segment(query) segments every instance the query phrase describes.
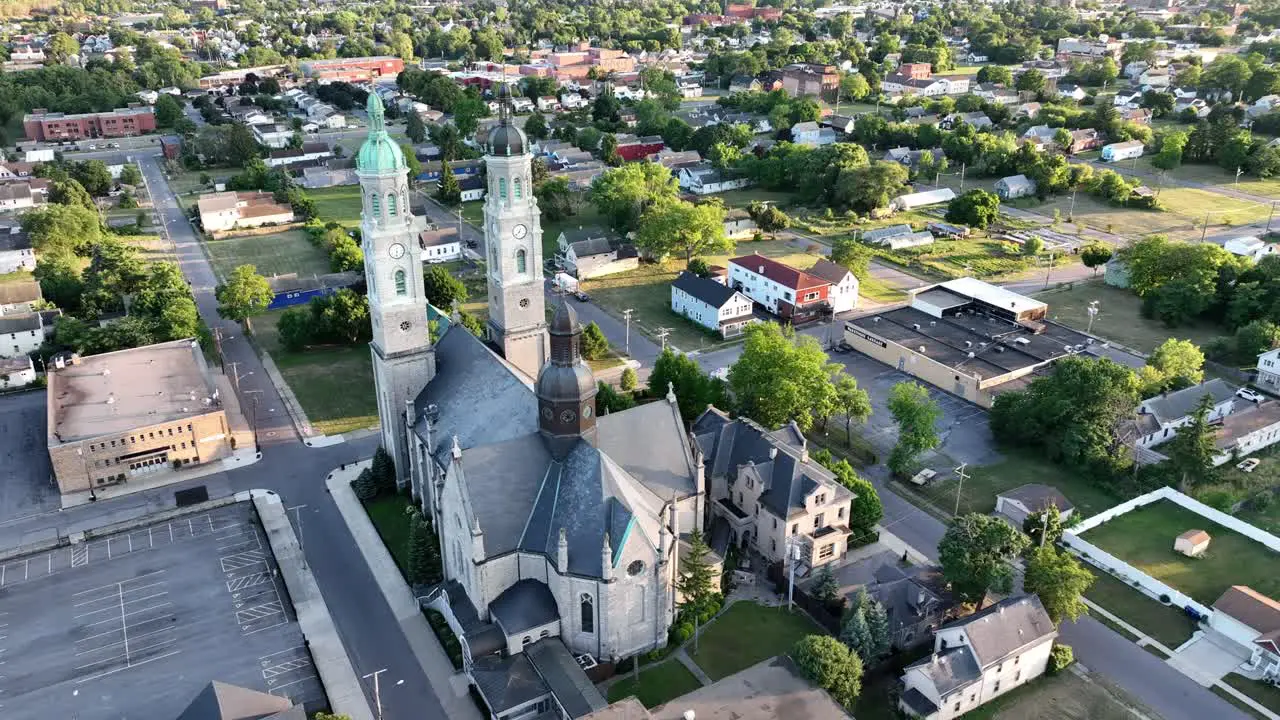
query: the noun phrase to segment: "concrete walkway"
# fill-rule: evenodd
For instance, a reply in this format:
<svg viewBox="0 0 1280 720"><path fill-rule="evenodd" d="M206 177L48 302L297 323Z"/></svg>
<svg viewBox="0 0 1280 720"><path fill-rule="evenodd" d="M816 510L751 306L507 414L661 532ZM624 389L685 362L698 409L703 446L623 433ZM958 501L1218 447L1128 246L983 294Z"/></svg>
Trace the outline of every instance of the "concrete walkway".
<svg viewBox="0 0 1280 720"><path fill-rule="evenodd" d="M93 492L85 491L65 494L61 496L61 509L65 510L94 502L108 500L204 477L255 464L262 458L262 454L250 448L234 451L231 456L207 463L191 466L177 470L166 469L157 472L153 475L134 478L121 484L95 488Z"/></svg>
<svg viewBox="0 0 1280 720"><path fill-rule="evenodd" d="M674 655L674 659L688 669L703 686L711 685L714 681L697 665L687 653L685 648L681 647Z"/></svg>
<svg viewBox="0 0 1280 720"><path fill-rule="evenodd" d="M469 680L465 674L455 670L419 607L417 600L399 570L351 487L351 483L363 468L371 466L371 460L366 460L330 472L326 479L326 485L342 517L374 577L379 589L396 618L412 651L450 720L483 720L468 692Z"/></svg>

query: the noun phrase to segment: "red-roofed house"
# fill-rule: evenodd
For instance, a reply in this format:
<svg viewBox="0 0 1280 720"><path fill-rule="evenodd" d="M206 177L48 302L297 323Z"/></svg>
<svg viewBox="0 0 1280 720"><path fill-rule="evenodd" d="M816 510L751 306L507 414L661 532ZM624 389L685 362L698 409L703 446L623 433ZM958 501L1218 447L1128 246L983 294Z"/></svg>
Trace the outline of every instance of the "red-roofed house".
<svg viewBox="0 0 1280 720"><path fill-rule="evenodd" d="M729 286L738 290L772 313L795 324L815 320L827 305L830 286L828 281L758 254L754 254L729 260Z"/></svg>
<svg viewBox="0 0 1280 720"><path fill-rule="evenodd" d="M1280 680L1280 602L1245 586L1236 585L1229 588L1215 601L1209 623L1212 630L1233 640L1248 651L1249 657L1245 665L1265 679Z"/></svg>
<svg viewBox="0 0 1280 720"><path fill-rule="evenodd" d="M631 162L637 161L662 150L665 146L665 141L659 136L645 136L624 143L620 142L617 147L618 154L624 161Z"/></svg>

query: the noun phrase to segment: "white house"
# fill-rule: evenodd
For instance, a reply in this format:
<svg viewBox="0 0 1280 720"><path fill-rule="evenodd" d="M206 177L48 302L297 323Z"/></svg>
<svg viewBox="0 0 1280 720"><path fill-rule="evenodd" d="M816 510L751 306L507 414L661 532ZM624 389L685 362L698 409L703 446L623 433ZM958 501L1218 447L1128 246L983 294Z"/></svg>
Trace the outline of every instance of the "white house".
<svg viewBox="0 0 1280 720"><path fill-rule="evenodd" d="M23 232L20 226L15 225L10 227L0 227L0 275L20 271L34 271L36 263L35 252L27 234Z"/></svg>
<svg viewBox="0 0 1280 720"><path fill-rule="evenodd" d="M1273 392L1280 392L1280 349L1273 349L1259 355L1257 361L1257 375L1255 382L1258 386L1269 389Z"/></svg>
<svg viewBox="0 0 1280 720"><path fill-rule="evenodd" d="M728 286L738 290L770 312L795 324L817 318L826 305L830 282L767 257L754 253L750 255L730 259L728 263Z"/></svg>
<svg viewBox="0 0 1280 720"><path fill-rule="evenodd" d="M1036 183L1024 175L1020 174L1003 178L996 182L994 186L997 194L1001 200L1006 200L1024 197L1034 194L1036 187Z"/></svg>
<svg viewBox="0 0 1280 720"><path fill-rule="evenodd" d="M1137 107L1142 98L1142 92L1138 90L1118 91L1113 97L1113 106L1118 107Z"/></svg>
<svg viewBox="0 0 1280 720"><path fill-rule="evenodd" d="M1170 87L1171 81L1171 75L1168 68L1150 68L1138 76L1137 83L1143 87L1149 89L1164 90Z"/></svg>
<svg viewBox="0 0 1280 720"><path fill-rule="evenodd" d="M45 338L45 330L41 314L38 311L0 316L0 358L17 358L26 356L40 347Z"/></svg>
<svg viewBox="0 0 1280 720"><path fill-rule="evenodd" d="M853 310L857 305L859 284L856 276L844 266L824 259L820 260L806 271L810 274L829 282L828 299L832 312L837 314Z"/></svg>
<svg viewBox="0 0 1280 720"><path fill-rule="evenodd" d="M273 124L269 125L255 125L251 127L252 133L259 143L273 149L279 149L286 148L290 143L295 132L291 126L280 124Z"/></svg>
<svg viewBox="0 0 1280 720"><path fill-rule="evenodd" d="M542 96L536 99L536 105L539 112L546 113L555 111L561 109L561 105L557 98L553 96Z"/></svg>
<svg viewBox="0 0 1280 720"><path fill-rule="evenodd" d="M1202 398L1208 396L1212 403L1207 419L1211 423L1232 413L1234 409L1235 388L1217 377L1197 385L1144 400L1140 403L1136 420L1139 434L1137 442L1141 447L1148 448L1161 444L1176 435L1177 429L1189 423Z"/></svg>
<svg viewBox="0 0 1280 720"><path fill-rule="evenodd" d="M1213 458L1214 467L1244 458L1251 454L1280 442L1280 403L1273 401L1265 401L1253 407L1246 407L1225 417L1215 433L1214 441L1216 452Z"/></svg>
<svg viewBox="0 0 1280 720"><path fill-rule="evenodd" d="M564 265L567 272L580 280L603 276L634 269L639 266L638 254L633 246L623 246L615 249L606 237L593 238L570 243L564 257Z"/></svg>
<svg viewBox="0 0 1280 720"><path fill-rule="evenodd" d="M753 303L750 298L710 278L703 278L684 270L671 285L671 307L674 312L687 318L701 326L715 332L726 338L741 334L746 325L755 320L752 313Z"/></svg>
<svg viewBox="0 0 1280 720"><path fill-rule="evenodd" d="M276 203L272 193L262 192L244 192L228 191L207 194L200 197L197 204L202 226L205 231L210 233L242 228L251 228L271 224L291 223L295 219L292 209L289 205Z"/></svg>
<svg viewBox="0 0 1280 720"><path fill-rule="evenodd" d="M34 280L19 280L0 284L0 316L5 316L33 312L42 299L42 295L39 283Z"/></svg>
<svg viewBox="0 0 1280 720"><path fill-rule="evenodd" d="M747 187L751 181L746 177L729 177L706 162L698 165L682 167L678 176L679 186L686 191L700 195L714 194Z"/></svg>
<svg viewBox="0 0 1280 720"><path fill-rule="evenodd" d="M263 162L269 167L285 166L308 163L333 157L333 152L327 143L321 142L309 142L303 144L302 147L292 150L276 150L269 153Z"/></svg>
<svg viewBox="0 0 1280 720"><path fill-rule="evenodd" d="M1016 527L1021 528L1023 523L1030 515L1043 513L1051 507L1057 508L1061 519L1065 522L1074 512L1074 505L1055 487L1037 483L1028 483L1001 493L997 496L996 513L1004 516L1013 521Z"/></svg>
<svg viewBox="0 0 1280 720"><path fill-rule="evenodd" d="M424 230L419 233L419 244L422 251L423 264L429 264L447 262L460 259L462 255L462 244L456 227L443 227Z"/></svg>
<svg viewBox="0 0 1280 720"><path fill-rule="evenodd" d="M833 144L839 139L834 129L820 127L817 122L808 121L794 124L791 129L792 142L796 144L811 147Z"/></svg>
<svg viewBox="0 0 1280 720"><path fill-rule="evenodd" d="M725 212L723 227L726 236L732 238L740 238L750 236L759 229L757 224L748 212L740 207Z"/></svg>
<svg viewBox="0 0 1280 720"><path fill-rule="evenodd" d="M1145 146L1141 141L1135 140L1108 144L1102 148L1101 160L1108 162L1114 162L1137 158L1142 156L1144 151Z"/></svg>
<svg viewBox="0 0 1280 720"><path fill-rule="evenodd" d="M486 185L483 177L475 176L458 178L458 182L460 189L460 200L463 202L470 202L484 200Z"/></svg>
<svg viewBox="0 0 1280 720"><path fill-rule="evenodd" d="M0 185L0 212L13 212L31 209L44 203L44 193L33 188L30 182L11 182Z"/></svg>
<svg viewBox="0 0 1280 720"><path fill-rule="evenodd" d="M1058 631L1036 595L1026 595L1006 599L964 619L939 628L935 634L935 649L932 655L905 667L902 680L903 690L898 708L909 716L925 720L951 720L1043 675Z"/></svg>
<svg viewBox="0 0 1280 720"><path fill-rule="evenodd" d="M1209 627L1248 649L1250 656L1244 666L1265 679L1280 681L1280 602L1245 586L1236 585L1229 588L1216 600L1213 606L1215 612L1209 617Z"/></svg>
<svg viewBox="0 0 1280 720"><path fill-rule="evenodd" d="M0 390L25 386L36 381L36 374L32 360L28 355L19 358L5 359L0 359Z"/></svg>
<svg viewBox="0 0 1280 720"><path fill-rule="evenodd" d="M589 105L590 101L577 93L562 93L559 99L560 105L567 110L573 110L582 108Z"/></svg>
<svg viewBox="0 0 1280 720"><path fill-rule="evenodd" d="M1083 100L1087 95L1086 90L1077 85L1066 83L1059 83L1057 87L1057 94L1060 99L1069 99L1077 101Z"/></svg>
<svg viewBox="0 0 1280 720"><path fill-rule="evenodd" d="M1223 248L1234 255L1250 258L1255 262L1259 261L1263 258L1276 252L1275 244L1266 242L1255 236L1244 236L1228 240L1223 244Z"/></svg>
<svg viewBox="0 0 1280 720"><path fill-rule="evenodd" d="M535 107L534 102L530 99L526 97L517 97L511 99L512 110L517 113L525 113L532 112Z"/></svg>

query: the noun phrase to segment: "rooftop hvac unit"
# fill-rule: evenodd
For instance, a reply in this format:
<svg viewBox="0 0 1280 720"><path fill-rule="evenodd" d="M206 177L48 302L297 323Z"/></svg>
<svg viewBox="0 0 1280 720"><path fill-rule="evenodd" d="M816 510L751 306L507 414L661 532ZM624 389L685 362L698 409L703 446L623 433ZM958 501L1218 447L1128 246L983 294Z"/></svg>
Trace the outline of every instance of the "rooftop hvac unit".
<svg viewBox="0 0 1280 720"><path fill-rule="evenodd" d="M921 327L918 323L913 323L912 327L913 327L914 330L918 331L922 328Z"/></svg>
<svg viewBox="0 0 1280 720"><path fill-rule="evenodd" d="M926 347L922 345L918 347L918 352L922 354L926 352Z"/></svg>
<svg viewBox="0 0 1280 720"><path fill-rule="evenodd" d="M974 344L970 341L966 340L964 344L966 348L970 348Z"/></svg>
<svg viewBox="0 0 1280 720"><path fill-rule="evenodd" d="M975 353L973 352L969 352L966 356L970 359L974 359L975 357Z"/></svg>

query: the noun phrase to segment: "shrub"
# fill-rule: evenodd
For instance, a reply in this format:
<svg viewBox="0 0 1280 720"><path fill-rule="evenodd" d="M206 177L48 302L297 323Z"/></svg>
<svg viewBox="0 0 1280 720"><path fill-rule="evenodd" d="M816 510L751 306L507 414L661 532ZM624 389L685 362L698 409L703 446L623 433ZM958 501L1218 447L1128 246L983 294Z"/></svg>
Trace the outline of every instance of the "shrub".
<svg viewBox="0 0 1280 720"><path fill-rule="evenodd" d="M1248 500L1248 504L1251 509L1259 512L1267 510L1272 504L1274 500L1274 496L1271 490L1260 490L1252 495Z"/></svg>
<svg viewBox="0 0 1280 720"><path fill-rule="evenodd" d="M376 498L378 494L378 487L376 482L370 469L366 468L362 470L353 483L353 488L358 498L364 502L369 502Z"/></svg>
<svg viewBox="0 0 1280 720"><path fill-rule="evenodd" d="M638 375L634 368L628 367L623 372L621 376L620 383L621 389L628 392L634 391L638 385Z"/></svg>
<svg viewBox="0 0 1280 720"><path fill-rule="evenodd" d="M863 666L861 659L839 640L828 635L809 635L799 641L791 651L791 655L803 675L830 693L832 698L847 708L853 706L861 690L861 681Z"/></svg>
<svg viewBox="0 0 1280 720"><path fill-rule="evenodd" d="M1070 666L1074 661L1073 651L1071 646L1062 644L1055 644L1051 652L1046 668L1046 672L1051 675L1058 673Z"/></svg>
<svg viewBox="0 0 1280 720"><path fill-rule="evenodd" d="M693 624L688 622L682 622L672 627L670 633L669 643L675 645L680 645L692 637L694 630Z"/></svg>

